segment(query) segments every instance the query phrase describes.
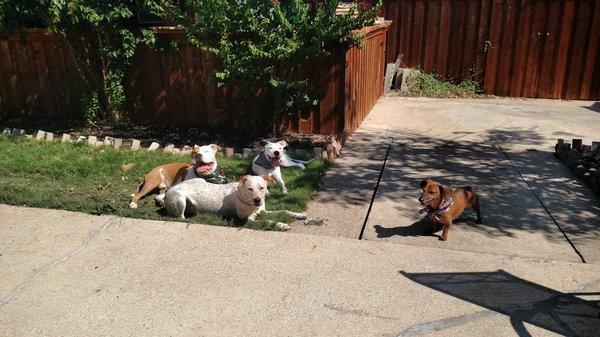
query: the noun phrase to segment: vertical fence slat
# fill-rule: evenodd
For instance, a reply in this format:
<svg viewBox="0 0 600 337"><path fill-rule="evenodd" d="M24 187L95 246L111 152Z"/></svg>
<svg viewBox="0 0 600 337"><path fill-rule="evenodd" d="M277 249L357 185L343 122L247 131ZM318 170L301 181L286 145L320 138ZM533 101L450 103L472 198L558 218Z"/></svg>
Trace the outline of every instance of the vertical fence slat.
<svg viewBox="0 0 600 337"><path fill-rule="evenodd" d="M501 95L548 98L595 99L600 86L596 84L600 76L600 70L596 72L600 45L597 31L599 23L597 11L598 1L536 0L435 0L431 1L415 0L404 0L399 3L401 11L395 14L389 9L385 12L399 29L398 43L403 57L402 67L421 67L427 72L432 72L444 78L458 81L473 78L482 85L485 93ZM391 34L388 39L387 60L394 59L388 54L393 53ZM389 0L390 8L396 0Z"/></svg>
<svg viewBox="0 0 600 337"><path fill-rule="evenodd" d="M590 36L587 48L587 53L583 73L582 84L579 96L580 99L600 99L600 95L594 89L594 83L597 89L600 85L600 78L594 78L594 73L600 73L597 64L600 58L600 54L598 51L600 48L599 44L600 38L600 1L596 0L593 12L591 25Z"/></svg>

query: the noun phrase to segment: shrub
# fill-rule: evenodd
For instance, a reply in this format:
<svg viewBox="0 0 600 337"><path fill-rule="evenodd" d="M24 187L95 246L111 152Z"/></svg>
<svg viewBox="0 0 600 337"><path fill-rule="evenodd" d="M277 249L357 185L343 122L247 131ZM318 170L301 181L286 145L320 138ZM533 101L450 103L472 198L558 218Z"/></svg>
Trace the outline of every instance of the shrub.
<svg viewBox="0 0 600 337"><path fill-rule="evenodd" d="M83 105L93 110L85 111L86 117L93 116L92 120L118 121L124 104L123 77L136 47L140 44L154 45L155 39L153 32L134 23L135 14L145 15L164 16L170 12L170 2L158 0L137 1L133 0L30 0L22 1L0 0L0 27L15 29L34 27L44 27L64 37L86 83L88 92L84 97Z"/></svg>
<svg viewBox="0 0 600 337"><path fill-rule="evenodd" d="M369 10L363 10L354 5L346 15L335 15L340 0L309 1L303 0L187 0L187 5L196 15L194 19L189 19L184 15L180 15L180 20L191 42L203 50L217 55L222 60L222 68L216 75L221 85L234 86L237 91L242 93L243 99L251 103L248 108L256 121L263 119L271 121L280 120L287 115L298 113L303 106L318 104L307 92L308 77L298 69L307 65L309 61L327 57L331 49L340 45L359 45L362 40L360 36L350 34L351 30L374 23L379 5ZM259 89L265 90L268 106L258 108L255 97ZM274 133L277 124L272 126Z"/></svg>

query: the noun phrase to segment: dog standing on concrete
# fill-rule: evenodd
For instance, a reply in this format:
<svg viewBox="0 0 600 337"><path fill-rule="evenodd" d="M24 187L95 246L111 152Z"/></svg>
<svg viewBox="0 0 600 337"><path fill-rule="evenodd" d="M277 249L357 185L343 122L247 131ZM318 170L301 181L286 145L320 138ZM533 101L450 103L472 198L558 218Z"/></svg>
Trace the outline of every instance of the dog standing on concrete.
<svg viewBox="0 0 600 337"><path fill-rule="evenodd" d="M284 213L296 219L306 219L306 215L285 210L275 211L266 211L265 199L268 194L267 180L273 179L268 176L264 177L247 175L241 177L238 183L221 184L211 184L202 179L187 180L167 190L165 198L159 202L171 216L175 216L185 219L185 214L195 214L199 212L209 212L218 214L226 218L236 217L254 222L260 212L271 213ZM289 225L281 222L267 221L281 230L291 229Z"/></svg>
<svg viewBox="0 0 600 337"><path fill-rule="evenodd" d="M424 208L418 212L421 214L427 211L432 230L434 233L437 222L441 222L444 226L440 240L446 241L448 236L448 232L454 220L458 218L464 211L468 207L473 208L477 214L476 224L482 224L479 200L478 196L471 187L462 187L454 190L430 179L421 181L421 185L422 193L418 200Z"/></svg>
<svg viewBox="0 0 600 337"><path fill-rule="evenodd" d="M262 153L254 158L252 165L252 171L257 175L261 176L268 175L272 176L281 187L283 194L288 193L288 191L283 180L280 166L289 167L295 166L305 170L305 165L311 161L303 161L290 158L285 152L284 148L288 145L286 141L282 140L281 141L275 142L263 141L264 149Z"/></svg>
<svg viewBox="0 0 600 337"><path fill-rule="evenodd" d="M213 143L209 145L201 146L195 145L192 151L192 164L186 163L176 163L161 165L154 168L146 175L143 182L139 184L134 194L131 195L130 208L136 208L140 199L153 192L158 191L158 195L154 198L157 202L163 198L167 189L183 181L195 178L203 178L212 183L222 184L227 182L222 172L217 165L216 154L221 148Z"/></svg>

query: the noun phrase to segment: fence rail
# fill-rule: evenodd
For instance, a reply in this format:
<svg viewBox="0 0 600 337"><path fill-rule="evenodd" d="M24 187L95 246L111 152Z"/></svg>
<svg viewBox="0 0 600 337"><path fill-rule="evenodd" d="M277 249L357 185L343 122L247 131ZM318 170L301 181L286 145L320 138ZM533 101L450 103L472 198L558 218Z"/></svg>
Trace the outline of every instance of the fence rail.
<svg viewBox="0 0 600 337"><path fill-rule="evenodd" d="M421 0L386 0L382 11L385 17L394 21L387 37L388 43L387 62L393 62L400 53L402 57L402 67L421 67L426 72L435 73L446 79L473 79L481 83L485 93L503 96L574 99L600 99L600 1L594 0Z"/></svg>
<svg viewBox="0 0 600 337"><path fill-rule="evenodd" d="M194 126L212 124L228 124L236 126L246 126L250 121L244 110L244 102L234 102L224 89L217 87L214 75L219 61L213 56L204 54L190 44L182 41L178 52L156 52L144 47L137 50L125 83L127 102L126 119L138 124L167 124L179 126ZM62 119L82 117L81 99L83 82L67 43L60 37L41 30L29 30L22 34L15 33L0 35L0 119L21 116ZM313 93L319 100L318 107L281 125L281 130L327 134L353 131L366 115L383 91L386 34L390 22L386 22L354 32L365 35L364 45L361 49L355 47L333 51L331 57L306 67ZM167 30L157 33L176 35L181 33Z"/></svg>

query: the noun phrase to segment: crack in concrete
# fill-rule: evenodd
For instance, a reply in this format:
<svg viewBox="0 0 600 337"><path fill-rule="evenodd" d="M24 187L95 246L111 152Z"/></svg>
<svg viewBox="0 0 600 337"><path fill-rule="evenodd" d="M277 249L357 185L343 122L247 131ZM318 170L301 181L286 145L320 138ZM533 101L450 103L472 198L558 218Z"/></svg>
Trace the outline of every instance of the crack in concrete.
<svg viewBox="0 0 600 337"><path fill-rule="evenodd" d="M362 310L356 309L350 309L342 307L338 307L333 305L326 304L324 307L331 310L335 311L341 314L351 315L356 316L370 318L375 318L385 320L397 320L397 318L395 317L386 316L374 314Z"/></svg>
<svg viewBox="0 0 600 337"><path fill-rule="evenodd" d="M92 240L103 232L119 218L117 217L113 217L106 221L98 227L93 229L88 232L86 238L80 243L63 256L58 258L41 268L36 270L27 277L11 292L0 301L0 308L12 301L20 292L32 283L33 283L36 278L48 272L74 256L85 248Z"/></svg>
<svg viewBox="0 0 600 337"><path fill-rule="evenodd" d="M415 336L424 335L433 332L439 331L458 326L495 315L499 315L500 314L490 310L485 310L467 314L437 320L415 325L410 327L396 335L398 337Z"/></svg>

